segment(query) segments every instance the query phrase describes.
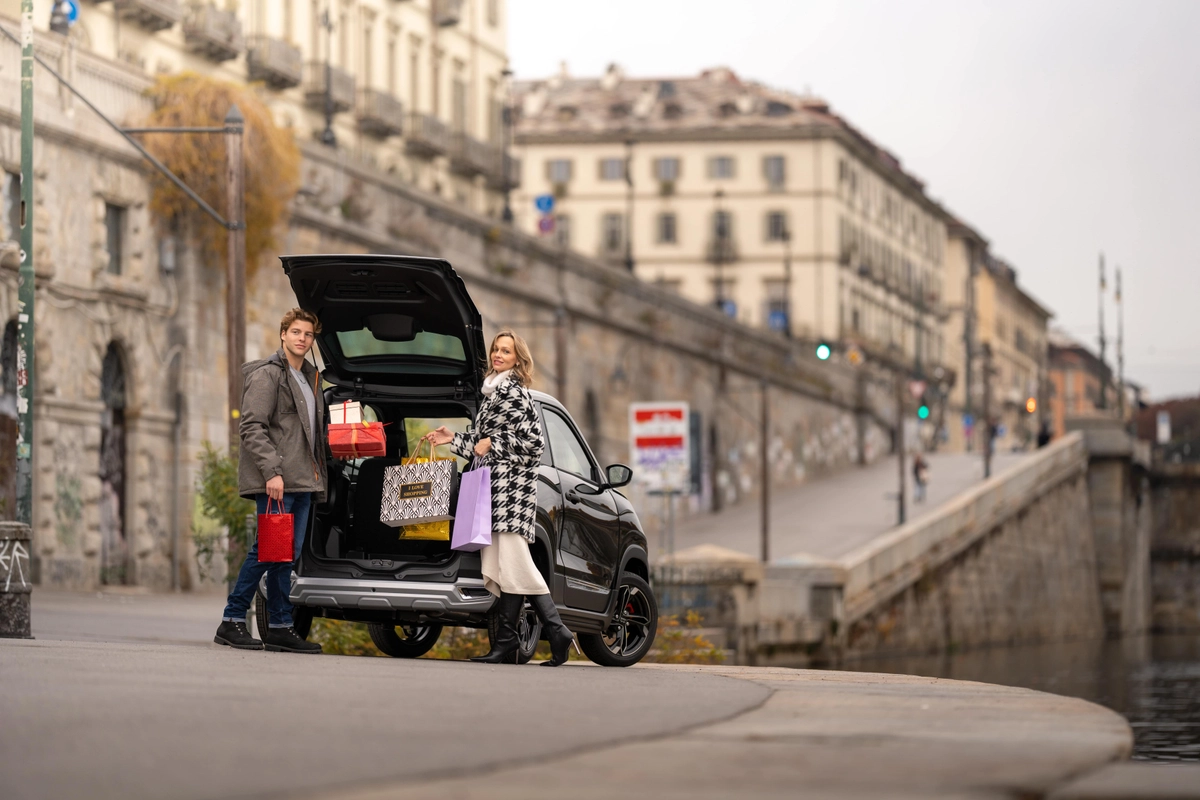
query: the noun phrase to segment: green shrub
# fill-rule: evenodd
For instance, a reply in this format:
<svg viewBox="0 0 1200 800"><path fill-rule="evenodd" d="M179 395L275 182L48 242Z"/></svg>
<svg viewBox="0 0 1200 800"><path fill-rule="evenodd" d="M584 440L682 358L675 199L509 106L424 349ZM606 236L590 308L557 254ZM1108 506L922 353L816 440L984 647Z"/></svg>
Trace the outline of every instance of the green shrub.
<svg viewBox="0 0 1200 800"><path fill-rule="evenodd" d="M319 618L315 618L308 639L321 645L325 654L353 656L383 656L384 654L377 649L370 637L366 624Z"/></svg>
<svg viewBox="0 0 1200 800"><path fill-rule="evenodd" d="M251 530L247 520L255 510L255 503L240 496L238 492L238 458L217 450L208 442L204 442L200 455L201 467L197 480L196 491L202 516L216 525L204 524L204 519L197 520L194 514L193 537L198 568L203 578L211 570L212 560L220 548L222 529L227 536L226 563L228 573L240 566L233 561L241 559L248 549Z"/></svg>
<svg viewBox="0 0 1200 800"><path fill-rule="evenodd" d="M654 663L687 664L719 664L725 661L725 652L702 635L692 632L702 626L703 616L697 612L689 609L686 613L684 626L681 626L677 615L660 616L654 650L653 648L644 661Z"/></svg>

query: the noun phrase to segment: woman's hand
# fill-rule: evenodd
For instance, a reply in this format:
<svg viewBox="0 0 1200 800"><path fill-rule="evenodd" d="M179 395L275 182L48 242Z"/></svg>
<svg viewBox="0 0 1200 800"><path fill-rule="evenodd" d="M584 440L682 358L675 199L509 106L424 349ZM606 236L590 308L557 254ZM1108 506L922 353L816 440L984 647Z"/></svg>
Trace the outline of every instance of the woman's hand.
<svg viewBox="0 0 1200 800"><path fill-rule="evenodd" d="M425 440L430 441L433 445L438 446L449 444L454 440L454 434L446 426L441 426L422 437Z"/></svg>
<svg viewBox="0 0 1200 800"><path fill-rule="evenodd" d="M487 455L491 449L491 441L490 437L486 437L479 440L474 449L475 454L481 457Z"/></svg>

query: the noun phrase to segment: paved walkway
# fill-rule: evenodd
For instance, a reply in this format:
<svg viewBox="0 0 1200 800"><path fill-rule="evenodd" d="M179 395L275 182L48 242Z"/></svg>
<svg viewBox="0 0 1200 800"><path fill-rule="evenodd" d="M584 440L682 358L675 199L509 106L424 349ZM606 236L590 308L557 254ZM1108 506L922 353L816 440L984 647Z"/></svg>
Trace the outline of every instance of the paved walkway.
<svg viewBox="0 0 1200 800"><path fill-rule="evenodd" d="M887 459L865 468L855 468L790 489L776 489L772 504L770 550L773 561L803 554L834 560L893 528L897 519L898 468L895 459ZM717 514L700 514L678 522L674 548L681 550L703 544L716 545L757 557L760 553L760 516L757 498L752 497ZM927 457L930 463L927 501L919 504L912 502L911 468L905 473L909 490L908 521L915 521L984 479L981 456L974 454L934 454ZM993 476L1017 465L1026 454L1002 453L993 458ZM651 540L654 557L663 553L664 541ZM659 509L650 505L644 513L659 513Z"/></svg>
<svg viewBox="0 0 1200 800"><path fill-rule="evenodd" d="M34 640L0 640L0 780L5 798L75 797L154 798L297 797L363 800L378 798L524 798L541 793L567 798L655 797L974 798L1041 797L1081 775L1110 775L1131 748L1130 729L1119 715L1085 701L1014 688L918 677L777 669L648 665L621 671L573 662L556 670L437 661L235 652L209 643L222 597L54 593L40 589L34 593ZM1159 780L1197 788L1195 772L1162 773Z"/></svg>

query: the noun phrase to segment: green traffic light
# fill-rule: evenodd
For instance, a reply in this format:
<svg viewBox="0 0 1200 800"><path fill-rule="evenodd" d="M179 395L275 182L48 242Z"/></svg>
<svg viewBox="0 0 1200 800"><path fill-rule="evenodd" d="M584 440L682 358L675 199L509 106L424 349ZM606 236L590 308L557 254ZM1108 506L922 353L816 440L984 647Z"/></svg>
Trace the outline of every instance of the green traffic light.
<svg viewBox="0 0 1200 800"><path fill-rule="evenodd" d="M922 420L928 419L930 415L930 408L926 405L922 404L918 409L917 416Z"/></svg>
<svg viewBox="0 0 1200 800"><path fill-rule="evenodd" d="M819 343L816 348L816 355L818 359L823 361L829 359L832 353L831 348L827 343Z"/></svg>

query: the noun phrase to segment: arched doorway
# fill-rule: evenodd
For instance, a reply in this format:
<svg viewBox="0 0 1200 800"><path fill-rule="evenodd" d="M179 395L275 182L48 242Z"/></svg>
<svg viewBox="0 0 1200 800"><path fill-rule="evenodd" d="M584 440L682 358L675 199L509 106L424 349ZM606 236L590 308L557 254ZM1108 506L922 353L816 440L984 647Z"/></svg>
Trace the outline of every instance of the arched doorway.
<svg viewBox="0 0 1200 800"><path fill-rule="evenodd" d="M0 453L7 454L0 462L0 520L13 520L16 514L16 476L14 459L6 456L16 452L18 427L16 395L16 375L18 330L16 320L6 323L0 348Z"/></svg>
<svg viewBox="0 0 1200 800"><path fill-rule="evenodd" d="M99 476L101 481L100 508L101 557L100 570L101 582L107 584L123 584L128 579L128 549L126 531L125 496L126 486L126 435L125 424L126 386L124 365L118 345L110 343L103 362L101 380L101 399L104 404L101 420L101 438Z"/></svg>

